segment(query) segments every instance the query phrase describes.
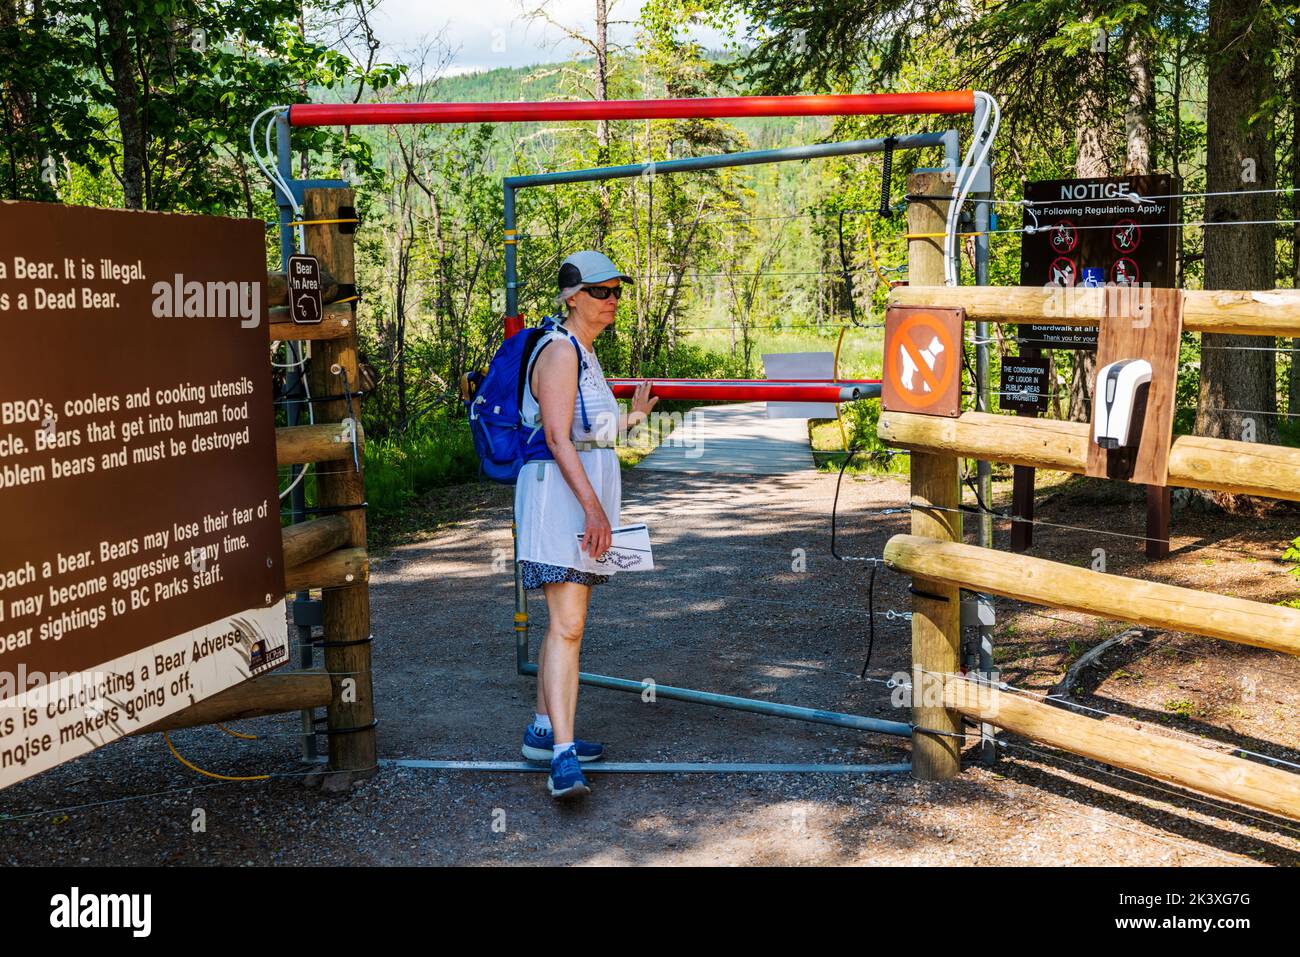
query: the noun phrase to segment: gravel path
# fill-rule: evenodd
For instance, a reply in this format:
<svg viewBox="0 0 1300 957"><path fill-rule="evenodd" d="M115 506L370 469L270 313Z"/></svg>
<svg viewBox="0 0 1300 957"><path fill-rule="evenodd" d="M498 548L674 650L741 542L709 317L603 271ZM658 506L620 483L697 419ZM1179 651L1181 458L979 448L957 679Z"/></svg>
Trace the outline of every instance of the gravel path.
<svg viewBox="0 0 1300 957"><path fill-rule="evenodd" d="M230 774L275 773L271 781L215 784L196 777L173 760L159 736L121 741L0 794L0 861L6 864L699 863L742 864L1300 864L1300 825L1221 809L1016 739L995 769L972 765L955 781L925 786L904 775L592 775L593 795L575 806L556 806L541 774L458 772L389 768L342 795L305 788L294 715L240 723L257 741L238 740L210 727L174 734L179 752L202 767ZM869 682L858 679L866 650L865 565L834 561L827 546L835 475L728 476L627 471L623 521L649 524L661 572L620 578L595 592L582 661L584 670L901 720L883 680L908 666L909 625L879 618ZM518 739L532 711L534 683L514 670L509 489L469 486L452 492L461 521L376 555L371 579L380 754L386 758L518 760ZM905 740L592 688L582 689L578 734L606 741L612 761L880 762L907 760ZM878 513L906 502L906 485L896 479L845 480L840 500L840 552L877 556L888 536L907 529L907 515ZM882 570L876 588L877 611L907 609L906 580ZM1010 623L1015 642L1029 642L1047 622L1028 616ZM540 594L533 607L533 654L546 622ZM1050 554L1052 530L1045 530L1035 551ZM791 569L802 549L807 570Z"/></svg>

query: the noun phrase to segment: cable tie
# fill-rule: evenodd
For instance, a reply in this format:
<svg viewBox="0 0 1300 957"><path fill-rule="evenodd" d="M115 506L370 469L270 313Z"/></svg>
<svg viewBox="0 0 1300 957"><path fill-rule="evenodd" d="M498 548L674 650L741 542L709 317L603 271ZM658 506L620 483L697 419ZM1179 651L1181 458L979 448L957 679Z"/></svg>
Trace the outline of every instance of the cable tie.
<svg viewBox="0 0 1300 957"><path fill-rule="evenodd" d="M340 728L327 728L314 732L318 734L337 735L348 734L362 732L376 728L378 724L378 720L376 719L365 725Z"/></svg>
<svg viewBox="0 0 1300 957"><path fill-rule="evenodd" d="M913 585L909 585L908 592L914 596L936 601L947 603L949 599L948 597L928 592L918 589Z"/></svg>
<svg viewBox="0 0 1300 957"><path fill-rule="evenodd" d="M346 647L355 646L373 643L374 637L372 633L365 638L346 641L333 641L326 639L314 639L307 643L322 648L337 647Z"/></svg>

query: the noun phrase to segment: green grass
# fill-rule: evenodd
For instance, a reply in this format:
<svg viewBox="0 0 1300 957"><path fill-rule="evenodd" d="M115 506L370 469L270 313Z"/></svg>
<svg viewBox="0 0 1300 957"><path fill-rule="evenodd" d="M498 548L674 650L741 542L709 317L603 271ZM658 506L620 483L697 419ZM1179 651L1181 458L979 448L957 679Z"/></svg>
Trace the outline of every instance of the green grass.
<svg viewBox="0 0 1300 957"><path fill-rule="evenodd" d="M834 352L839 338L839 328L827 326L827 332L819 333L812 330L800 329L788 331L756 330L751 333L751 377L763 377L762 354L767 353ZM856 329L851 327L844 337L839 360L839 374L846 378L864 378L879 377L882 365L882 330L877 328ZM689 332L684 339L689 343L711 352L730 355L730 336L727 329ZM739 359L743 355L738 333L736 354Z"/></svg>
<svg viewBox="0 0 1300 957"><path fill-rule="evenodd" d="M441 416L420 419L406 432L397 438L368 441L364 448L365 489L369 515L382 519L398 513L432 488L472 481L477 476L479 465L465 421ZM310 508L317 504L316 467L311 467L303 481L306 503ZM353 466L349 458L321 465L322 470L335 471ZM280 489L286 488L290 480L288 468L280 469ZM288 507L289 496L281 500L282 507Z"/></svg>

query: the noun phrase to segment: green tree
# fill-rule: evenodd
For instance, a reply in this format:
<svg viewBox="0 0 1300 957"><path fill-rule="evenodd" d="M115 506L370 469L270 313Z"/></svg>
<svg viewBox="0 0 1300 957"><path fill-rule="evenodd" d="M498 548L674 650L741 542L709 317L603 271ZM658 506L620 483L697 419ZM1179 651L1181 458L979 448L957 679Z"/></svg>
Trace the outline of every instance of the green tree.
<svg viewBox="0 0 1300 957"><path fill-rule="evenodd" d="M1207 288L1273 288L1278 280L1276 246L1281 236L1266 223L1275 218L1276 148L1277 78L1297 11L1293 4L1178 0L1133 3L1108 0L1083 6L1058 0L1000 0L970 7L928 0L833 0L812 5L796 0L695 0L681 13L747 23L743 54L718 69L756 92L784 93L888 88L930 50L948 51L952 69L934 71L929 79L988 89L1003 103L1000 183L1027 172L1042 153L1054 154L1057 170L1071 162L1076 175L1103 175L1166 165L1180 170L1186 152L1182 96L1184 57L1193 56L1207 88L1205 181L1207 192L1235 194L1207 198L1204 219L1209 222L1261 222L1266 225L1212 226L1204 231L1204 281ZM1252 410L1256 439L1276 442L1277 359L1267 342L1206 336L1201 357L1198 433L1242 438L1244 415L1224 409ZM1073 415L1086 416L1088 364L1075 360L1072 376ZM1155 128L1157 89L1174 90L1170 133L1162 138Z"/></svg>
<svg viewBox="0 0 1300 957"><path fill-rule="evenodd" d="M222 213L243 207L251 216L254 202L249 176L247 128L253 116L267 106L299 99L302 82L331 88L348 82L373 89L394 81L401 73L388 65L357 64L345 54L303 38L298 21L303 9L293 0L94 0L49 0L26 9L8 0L5 14L0 15L0 44L18 52L18 65L5 64L2 85L6 102L5 148L9 156L9 196L53 200L59 193L38 175L46 155L62 158L55 165L83 164L93 176L107 170L120 187L120 204L128 208ZM307 132L300 142L318 149L333 138L330 134Z"/></svg>

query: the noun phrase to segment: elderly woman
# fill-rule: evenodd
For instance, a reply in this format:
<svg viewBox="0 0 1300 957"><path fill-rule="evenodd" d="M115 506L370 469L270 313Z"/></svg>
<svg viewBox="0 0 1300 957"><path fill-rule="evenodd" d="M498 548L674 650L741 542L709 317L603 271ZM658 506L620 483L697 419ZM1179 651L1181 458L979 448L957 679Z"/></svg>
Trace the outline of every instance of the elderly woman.
<svg viewBox="0 0 1300 957"><path fill-rule="evenodd" d="M525 589L543 588L550 622L539 652L536 716L525 732L522 752L528 759L550 761L549 791L559 799L590 793L579 763L601 758L604 745L576 738L574 729L579 680L579 654L592 587L610 578L591 569L611 544L611 528L618 525L621 500L620 462L613 447L618 436L645 419L659 399L650 397L648 382L637 387L629 413L621 413L592 347L595 337L614 322L624 280L631 281L610 259L596 251L581 251L565 259L559 271L557 305L567 306L567 316L540 340L531 360L521 407L524 425L541 427L553 459L528 461L518 475L515 500L517 556Z"/></svg>

